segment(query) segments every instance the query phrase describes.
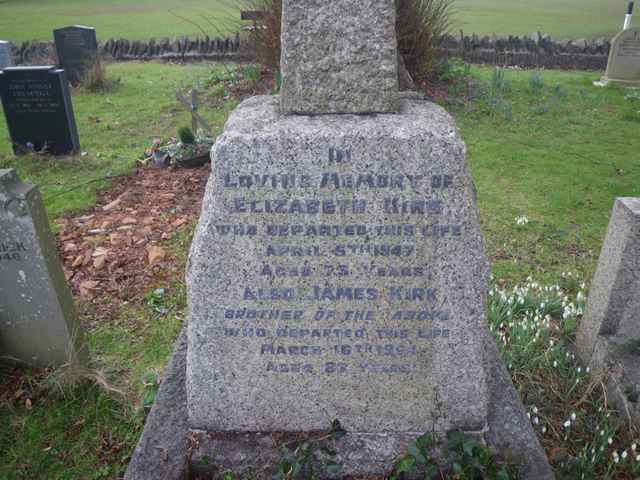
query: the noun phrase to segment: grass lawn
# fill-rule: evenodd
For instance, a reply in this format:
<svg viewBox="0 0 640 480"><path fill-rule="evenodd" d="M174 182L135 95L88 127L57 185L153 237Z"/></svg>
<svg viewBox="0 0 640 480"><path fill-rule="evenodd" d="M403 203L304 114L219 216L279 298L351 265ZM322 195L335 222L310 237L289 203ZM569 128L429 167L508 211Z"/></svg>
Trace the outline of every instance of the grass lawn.
<svg viewBox="0 0 640 480"><path fill-rule="evenodd" d="M178 3L171 0L2 0L0 4L0 35L2 39L16 42L34 39L52 39L52 29L72 24L94 25L101 40L111 37L124 37L130 39L144 39L185 35L198 35L202 32L190 22L197 22L211 37L237 30L239 8L250 9L247 5L249 0L183 0ZM457 13L452 31L463 30L470 33L489 34L529 34L536 31L545 32L561 38L573 38L612 35L620 28L626 8L626 0L457 0Z"/></svg>
<svg viewBox="0 0 640 480"><path fill-rule="evenodd" d="M468 148L468 157L477 188L482 224L496 278L511 286L530 275L547 283L557 283L565 271L577 272L587 280L593 273L615 196L640 196L640 136L640 93L619 88L596 89L590 85L598 73L543 72L539 75L513 70L498 74L489 69L472 68L469 83L481 83L482 88L474 88L474 101L446 104L457 120ZM88 333L94 368L125 395L109 394L94 382L59 388L65 376L54 371L45 379L31 378L36 399L31 406L9 401L0 402L0 479L108 479L122 474L142 426L141 405L151 397L184 317L185 295L181 277L169 280L162 315L156 310L158 300L141 299L124 306L118 318L108 322L95 322L89 305L81 305L83 317L99 325ZM203 83L211 74L206 66L175 66L152 64L123 64L109 66L110 76L122 78L122 84L114 92L95 94L75 91L73 100L85 156L67 160L17 159L11 156L3 117L0 121L0 168L16 167L23 178L40 184L51 218L93 204L96 189L106 183L91 183L66 194L67 189L107 174L130 171L135 160L154 137L173 136L177 125L188 124L188 116L173 98L175 87ZM562 434L562 425L585 391L571 387L579 375L565 347L570 342L578 313L573 313L539 338L546 346L530 352L532 329L525 329L503 341L521 349L504 353L527 405L546 410L544 441L548 451L561 451L566 456L554 462L561 478L574 479L576 471L596 471L590 478L633 478L616 466L604 477L609 456L595 467L571 470L584 447L603 423L594 419L598 407L578 411L578 420L586 426L573 437ZM235 102L218 99L214 94L205 95L202 113L219 130ZM492 310L490 320L495 329L517 317L529 321L525 305L517 311ZM541 318L548 314L563 319L561 300L538 300ZM184 261L190 240L186 232L171 239L170 248ZM537 376L556 368L552 382L558 397L547 396ZM616 436L615 415L607 418L606 435ZM464 82L454 89L460 94L468 93ZM574 298L579 288L572 284L566 288ZM518 226L515 217L526 217L528 222Z"/></svg>

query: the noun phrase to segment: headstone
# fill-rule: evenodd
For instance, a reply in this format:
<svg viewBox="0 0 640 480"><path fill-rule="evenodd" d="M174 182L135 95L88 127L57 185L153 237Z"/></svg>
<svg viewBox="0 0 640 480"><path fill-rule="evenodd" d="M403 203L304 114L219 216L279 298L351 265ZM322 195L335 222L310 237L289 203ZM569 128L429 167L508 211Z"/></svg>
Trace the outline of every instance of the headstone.
<svg viewBox="0 0 640 480"><path fill-rule="evenodd" d="M77 130L68 83L64 71L51 66L40 67L9 67L0 72L0 92L3 108L15 154L31 151L43 152L55 155L60 155L79 152L80 148Z"/></svg>
<svg viewBox="0 0 640 480"><path fill-rule="evenodd" d="M86 72L98 59L98 43L95 29L91 27L81 26L71 26L54 30L54 37L56 49L60 66L67 72L68 80L74 85L79 85Z"/></svg>
<svg viewBox="0 0 640 480"><path fill-rule="evenodd" d="M333 1L311 0L284 0L283 7L281 71L283 76L281 92L281 110L283 114L297 113L304 114L396 112L398 108L398 67L394 3L386 0L353 0Z"/></svg>
<svg viewBox="0 0 640 480"><path fill-rule="evenodd" d="M638 317L640 306L640 198L618 198L615 204L596 273L590 291L587 307L577 335L577 344L584 357L591 358L600 337L618 338L621 342L640 339L640 324Z"/></svg>
<svg viewBox="0 0 640 480"><path fill-rule="evenodd" d="M605 85L611 82L619 83L634 86L640 86L640 28L636 27L622 31L612 40L607 69L605 75L598 85Z"/></svg>
<svg viewBox="0 0 640 480"><path fill-rule="evenodd" d="M73 302L56 252L55 241L49 227L46 213L38 189L32 185L20 182L14 170L0 170L0 359L10 359L36 366L62 365L85 354L82 345L82 337L74 311Z"/></svg>
<svg viewBox="0 0 640 480"><path fill-rule="evenodd" d="M14 66L14 62L12 48L11 44L9 42L0 40L0 70L3 70L4 68Z"/></svg>
<svg viewBox="0 0 640 480"><path fill-rule="evenodd" d="M392 0L283 1L283 68L285 85L280 96L258 96L244 101L231 115L212 152L213 166L187 269L188 322L185 384L175 379L185 354L178 344L171 370L125 479L138 480L150 477L176 478L174 460L158 463L158 449L179 462L187 456L172 438L190 438L190 471L204 476L231 469L239 478L268 478L281 453L275 437L294 439L301 433L326 431L336 419L348 434L332 445L343 476L384 476L418 436L433 431L441 440L449 430L461 430L497 448L511 450L524 465L521 479L552 479L553 475L487 328L485 313L489 267L480 230L473 183L465 161L465 148L451 116L443 109L412 94L399 99ZM169 408L186 402L186 409L168 424L161 420ZM396 114L339 114L345 111L376 112L389 109ZM382 63L383 75L374 70L370 58ZM337 88L333 98L323 81ZM287 111L309 115L283 115ZM321 44L328 55L319 54Z"/></svg>
<svg viewBox="0 0 640 480"><path fill-rule="evenodd" d="M640 406L637 400L640 395L640 323L637 316L640 311L640 198L617 198L615 204L595 276L592 283L585 313L577 332L576 343L578 351L583 361L593 367L594 371L607 373L610 396L621 408L621 410L640 423Z"/></svg>

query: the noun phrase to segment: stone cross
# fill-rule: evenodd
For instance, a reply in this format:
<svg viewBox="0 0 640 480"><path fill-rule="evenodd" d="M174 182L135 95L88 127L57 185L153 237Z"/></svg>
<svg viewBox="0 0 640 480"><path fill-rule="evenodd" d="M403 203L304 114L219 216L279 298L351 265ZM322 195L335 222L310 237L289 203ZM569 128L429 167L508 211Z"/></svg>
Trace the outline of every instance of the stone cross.
<svg viewBox="0 0 640 480"><path fill-rule="evenodd" d="M393 0L284 0L282 42L281 70L283 77L281 93L281 112L285 114L378 113L398 112L398 75L397 44L395 28L395 9Z"/></svg>
<svg viewBox="0 0 640 480"><path fill-rule="evenodd" d="M72 297L67 285L56 250L55 241L49 228L47 216L38 189L32 185L20 182L14 170L0 170L0 356L37 366L63 365L84 355L81 333L74 310Z"/></svg>

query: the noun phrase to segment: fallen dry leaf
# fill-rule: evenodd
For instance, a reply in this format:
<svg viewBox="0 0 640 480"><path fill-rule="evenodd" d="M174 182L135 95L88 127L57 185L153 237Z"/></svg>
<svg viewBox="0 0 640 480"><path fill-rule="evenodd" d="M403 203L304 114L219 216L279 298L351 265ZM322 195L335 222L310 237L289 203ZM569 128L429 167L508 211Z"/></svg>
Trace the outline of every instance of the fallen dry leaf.
<svg viewBox="0 0 640 480"><path fill-rule="evenodd" d="M162 247L156 246L151 246L148 250L148 261L149 265L153 265L160 262L165 259L166 255L166 251Z"/></svg>

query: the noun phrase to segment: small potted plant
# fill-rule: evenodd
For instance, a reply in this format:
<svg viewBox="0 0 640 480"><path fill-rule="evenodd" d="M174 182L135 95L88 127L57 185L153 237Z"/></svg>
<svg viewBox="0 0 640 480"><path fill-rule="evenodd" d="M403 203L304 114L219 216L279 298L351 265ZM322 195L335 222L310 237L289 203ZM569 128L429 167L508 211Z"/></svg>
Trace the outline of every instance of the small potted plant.
<svg viewBox="0 0 640 480"><path fill-rule="evenodd" d="M192 168L201 166L209 161L211 148L214 143L212 139L203 135L199 131L196 136L189 127L185 126L178 129L178 140L167 144L164 149L171 156L171 162L175 165L187 168Z"/></svg>

